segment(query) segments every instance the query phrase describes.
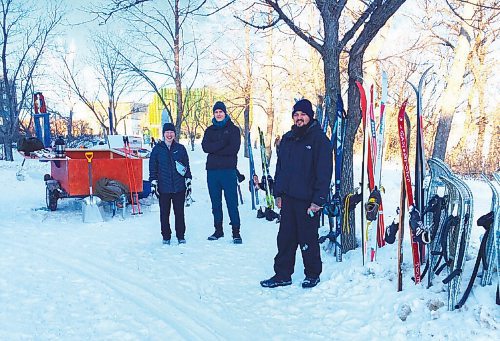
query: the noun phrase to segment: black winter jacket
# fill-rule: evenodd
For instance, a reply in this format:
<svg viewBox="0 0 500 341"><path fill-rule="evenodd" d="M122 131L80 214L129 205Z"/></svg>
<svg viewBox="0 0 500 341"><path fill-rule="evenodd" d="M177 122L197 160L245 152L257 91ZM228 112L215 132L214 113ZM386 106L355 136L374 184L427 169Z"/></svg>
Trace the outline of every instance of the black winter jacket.
<svg viewBox="0 0 500 341"><path fill-rule="evenodd" d="M232 121L229 118L225 125L221 127L214 125L209 126L205 131L202 143L203 152L208 153L206 165L206 170L217 169L236 169L237 165L237 154L240 148L241 140L239 128L234 125Z"/></svg>
<svg viewBox="0 0 500 341"><path fill-rule="evenodd" d="M149 163L149 180L158 180L158 191L161 193L177 193L186 189L185 184L185 178L192 178L187 151L183 145L174 141L169 149L163 140L162 142L156 144L151 153ZM175 161L178 161L188 168L184 177L179 174L176 169Z"/></svg>
<svg viewBox="0 0 500 341"><path fill-rule="evenodd" d="M330 141L322 131L317 121L314 119L303 136L298 136L293 129L285 134L281 140L276 167L274 186L274 197L280 197L285 195L297 199L307 201L321 206L325 204L329 193L333 167L332 147Z"/></svg>

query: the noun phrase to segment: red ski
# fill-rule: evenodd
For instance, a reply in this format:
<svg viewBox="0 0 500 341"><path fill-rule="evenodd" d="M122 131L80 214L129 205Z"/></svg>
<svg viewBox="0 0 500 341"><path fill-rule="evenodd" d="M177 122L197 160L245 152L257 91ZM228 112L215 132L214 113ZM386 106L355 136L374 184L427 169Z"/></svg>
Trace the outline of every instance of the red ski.
<svg viewBox="0 0 500 341"><path fill-rule="evenodd" d="M367 103L366 94L364 89L362 85L359 81L355 81L355 83L358 88L360 95L360 105L362 114L363 134L363 143L361 175L361 195L362 199L361 210L361 233L362 251L362 255L363 265L365 264L366 242L366 237L364 225L364 190L365 166L364 159L365 161L366 144L366 140L367 136L366 131L366 119Z"/></svg>
<svg viewBox="0 0 500 341"><path fill-rule="evenodd" d="M401 152L403 169L403 173L405 186L408 211L411 212L414 208L414 201L411 183L411 177L409 163L409 152L407 146L407 138L405 128L405 109L407 104L407 100L405 100L400 108L398 116L398 132ZM411 240L414 269L415 285L421 282L420 265L419 244L415 241L411 227L410 228L410 236ZM401 225L400 228L404 228Z"/></svg>

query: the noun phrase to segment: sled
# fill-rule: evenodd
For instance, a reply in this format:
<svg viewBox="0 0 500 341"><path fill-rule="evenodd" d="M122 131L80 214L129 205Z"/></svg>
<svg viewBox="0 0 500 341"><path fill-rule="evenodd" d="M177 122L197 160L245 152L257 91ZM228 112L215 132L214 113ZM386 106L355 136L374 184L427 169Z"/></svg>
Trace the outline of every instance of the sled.
<svg viewBox="0 0 500 341"><path fill-rule="evenodd" d="M142 158L126 153L118 149L66 149L66 158L39 158L40 161L47 161L51 163L51 174L45 176L46 190L46 202L48 210L56 211L58 200L64 198L83 198L90 195L89 186L88 162L84 153L93 152L92 167L92 185L95 186L97 181L104 177L115 180L127 185L132 192L139 193L143 191L143 183ZM129 166L134 175L133 180L130 182L127 170L127 157L129 160Z"/></svg>

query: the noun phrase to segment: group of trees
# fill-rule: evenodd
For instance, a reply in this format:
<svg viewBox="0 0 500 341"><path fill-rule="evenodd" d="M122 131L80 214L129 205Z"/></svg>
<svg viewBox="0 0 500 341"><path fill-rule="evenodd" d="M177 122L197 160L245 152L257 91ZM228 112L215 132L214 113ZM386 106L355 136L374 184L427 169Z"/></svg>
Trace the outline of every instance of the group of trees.
<svg viewBox="0 0 500 341"><path fill-rule="evenodd" d="M184 130L194 139L208 122L199 115L211 105L186 95L199 88L201 69L220 76L214 88L221 87L232 116L241 117L243 135L245 140L254 120L251 115L252 110L265 112L264 130L270 158L273 135L281 134L294 98L306 97L322 106L334 125L337 94L345 96L347 109L342 196L353 189L353 160L361 119L359 95L353 81L360 80L368 87L372 81L380 89L377 76L384 68L390 75L390 101L388 116L394 115L399 104L412 94L406 80L418 80L419 74L429 65L434 65L424 91L424 107L427 155L441 158L464 171L496 170L499 162L498 116L489 98L494 95L487 86L495 76L495 57L491 53L499 32L498 17L500 12L497 0L420 0L405 4L405 0L379 0L349 2L345 0L286 1L268 0L249 1L199 0L108 0L98 8L85 8L86 12L92 14L96 27L104 28L122 22L123 35L109 29L93 35L92 50L86 59L54 40L65 14L55 3L39 9L34 3L17 0L0 0L2 7L2 89L4 97L0 135L6 142L6 159L13 160L8 146L20 129L28 129L24 115L30 112L33 84L42 74L43 57L50 50L60 64L53 76L70 114L66 131L73 132L71 116L75 102L85 103L104 132L115 133L120 119L115 108L122 97L139 89L159 96L178 131ZM160 90L165 87L175 88L177 104L172 112ZM396 128L389 120L387 152L397 154L397 142L390 132ZM84 70L93 69L98 84L90 89L87 85ZM461 125L465 131L458 139L453 132L453 124ZM210 22L214 18L232 22L230 26ZM394 17L404 3L406 16ZM115 126L110 128L108 113L114 118ZM460 122L453 122L455 117L460 117Z"/></svg>
<svg viewBox="0 0 500 341"><path fill-rule="evenodd" d="M0 23L1 71L0 80L1 98L1 112L0 137L3 141L4 149L4 156L6 160L13 160L12 145L19 133L22 114L31 103L34 91L33 86L33 81L39 74L38 68L49 45L53 42L57 27L61 23L63 15L58 5L53 3L44 4L43 10L37 1L0 0ZM43 17L38 15L43 11Z"/></svg>

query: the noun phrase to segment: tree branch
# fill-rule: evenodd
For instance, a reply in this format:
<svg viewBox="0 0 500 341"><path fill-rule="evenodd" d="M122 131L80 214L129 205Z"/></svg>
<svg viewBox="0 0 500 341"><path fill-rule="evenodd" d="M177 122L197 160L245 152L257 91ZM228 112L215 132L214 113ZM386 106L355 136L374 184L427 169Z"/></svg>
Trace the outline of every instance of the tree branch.
<svg viewBox="0 0 500 341"><path fill-rule="evenodd" d="M323 56L324 50L323 46L317 41L309 34L305 31L299 27L283 12L282 8L278 5L277 0L273 1L274 0L265 0L266 3L278 13L278 21L283 20L292 31L311 46L315 49Z"/></svg>

